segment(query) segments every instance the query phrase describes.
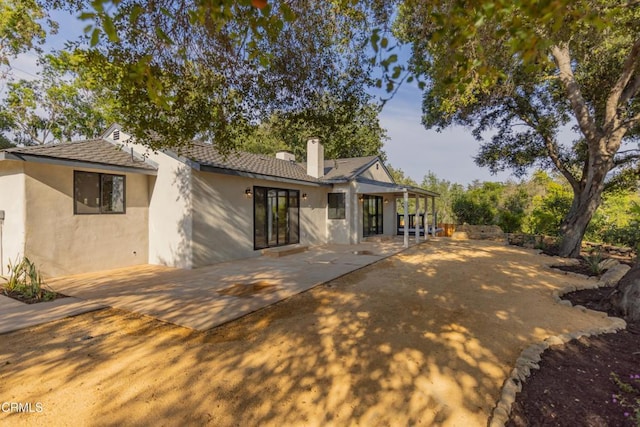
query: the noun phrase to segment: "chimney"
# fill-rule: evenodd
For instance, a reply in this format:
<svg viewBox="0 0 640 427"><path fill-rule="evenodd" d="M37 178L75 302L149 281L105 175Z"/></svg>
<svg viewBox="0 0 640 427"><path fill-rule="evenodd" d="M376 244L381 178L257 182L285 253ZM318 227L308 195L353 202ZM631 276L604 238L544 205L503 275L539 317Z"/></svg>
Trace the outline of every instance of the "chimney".
<svg viewBox="0 0 640 427"><path fill-rule="evenodd" d="M295 162L295 156L294 154L287 151L280 151L276 153L276 158L279 159L288 161L293 162Z"/></svg>
<svg viewBox="0 0 640 427"><path fill-rule="evenodd" d="M315 178L320 178L324 176L324 147L320 142L320 138L310 138L307 142L307 174Z"/></svg>

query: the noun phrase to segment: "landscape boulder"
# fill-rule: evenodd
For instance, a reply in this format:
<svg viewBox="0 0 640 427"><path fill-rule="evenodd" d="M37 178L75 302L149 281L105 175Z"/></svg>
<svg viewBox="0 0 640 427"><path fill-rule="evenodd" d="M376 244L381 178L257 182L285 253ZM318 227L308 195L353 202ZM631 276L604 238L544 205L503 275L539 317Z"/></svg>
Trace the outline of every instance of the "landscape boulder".
<svg viewBox="0 0 640 427"><path fill-rule="evenodd" d="M491 225L472 225L464 224L456 226L456 231L453 233L452 238L460 240L467 238L477 240L484 240L505 241L505 234L499 226Z"/></svg>
<svg viewBox="0 0 640 427"><path fill-rule="evenodd" d="M636 262L636 265L627 272L617 284L615 293L612 297L612 301L615 306L621 309L627 319L633 321L640 321L640 262Z"/></svg>
<svg viewBox="0 0 640 427"><path fill-rule="evenodd" d="M632 268L625 264L621 264L616 262L616 264L608 268L606 272L600 277L599 282L599 286L608 286L606 287L615 286L624 276Z"/></svg>

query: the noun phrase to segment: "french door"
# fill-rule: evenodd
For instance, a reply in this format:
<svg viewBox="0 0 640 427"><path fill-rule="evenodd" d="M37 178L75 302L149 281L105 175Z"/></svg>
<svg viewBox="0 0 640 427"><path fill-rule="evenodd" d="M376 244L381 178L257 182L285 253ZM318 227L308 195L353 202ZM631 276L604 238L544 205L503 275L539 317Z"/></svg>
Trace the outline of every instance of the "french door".
<svg viewBox="0 0 640 427"><path fill-rule="evenodd" d="M363 237L381 234L383 233L383 198L380 196L365 195L363 201Z"/></svg>
<svg viewBox="0 0 640 427"><path fill-rule="evenodd" d="M299 243L299 191L274 188L254 187L254 249L261 249Z"/></svg>

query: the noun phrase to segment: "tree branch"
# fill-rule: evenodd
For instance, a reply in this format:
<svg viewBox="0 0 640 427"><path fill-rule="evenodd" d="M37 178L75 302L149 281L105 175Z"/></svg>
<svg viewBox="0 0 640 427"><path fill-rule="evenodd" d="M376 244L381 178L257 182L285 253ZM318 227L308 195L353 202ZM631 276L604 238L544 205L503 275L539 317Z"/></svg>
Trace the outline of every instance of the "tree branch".
<svg viewBox="0 0 640 427"><path fill-rule="evenodd" d="M636 96L637 96L640 90L640 75L635 77L635 79L632 83L628 84L622 94L620 99L619 104L624 104Z"/></svg>
<svg viewBox="0 0 640 427"><path fill-rule="evenodd" d="M634 155L630 155L624 156L614 160L614 168L628 163L632 161L640 159L640 154L632 154Z"/></svg>
<svg viewBox="0 0 640 427"><path fill-rule="evenodd" d="M567 94L579 126L588 141L592 141L598 139L600 135L594 120L588 109L585 99L583 97L579 86L575 79L571 65L571 58L567 42L562 44L551 47L551 52L559 72L559 78Z"/></svg>
<svg viewBox="0 0 640 427"><path fill-rule="evenodd" d="M618 106L623 99L622 96L624 91L634 74L636 68L640 59L640 37L634 43L624 63L620 76L610 91L606 102L604 128L606 133L611 133L614 129L618 128L619 121ZM633 91L632 89L628 95L631 96ZM636 78L635 84L639 84Z"/></svg>

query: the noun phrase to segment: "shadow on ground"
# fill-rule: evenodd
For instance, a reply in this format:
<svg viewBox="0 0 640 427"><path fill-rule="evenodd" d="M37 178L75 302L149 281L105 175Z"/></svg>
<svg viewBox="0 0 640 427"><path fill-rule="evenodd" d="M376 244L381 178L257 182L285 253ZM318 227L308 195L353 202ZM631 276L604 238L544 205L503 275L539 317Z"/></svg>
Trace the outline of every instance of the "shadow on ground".
<svg viewBox="0 0 640 427"><path fill-rule="evenodd" d="M546 269L553 260L527 250L490 243L441 240L429 242L207 332L196 332L112 308L0 336L0 401L41 402L43 412L26 414L0 413L0 420L17 425L112 424L309 425L485 425L503 384L521 351L532 343L553 335L609 324L609 320L593 312L583 312L554 303L551 292L582 280Z"/></svg>

